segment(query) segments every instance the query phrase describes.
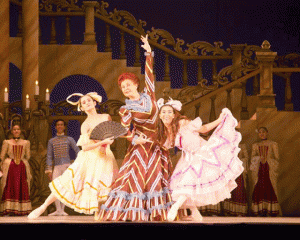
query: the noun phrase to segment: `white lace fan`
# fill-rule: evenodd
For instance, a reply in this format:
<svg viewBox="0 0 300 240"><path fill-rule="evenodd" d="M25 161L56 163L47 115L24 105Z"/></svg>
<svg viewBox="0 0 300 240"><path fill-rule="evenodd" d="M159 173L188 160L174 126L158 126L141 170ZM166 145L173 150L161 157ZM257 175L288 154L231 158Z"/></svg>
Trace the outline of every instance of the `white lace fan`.
<svg viewBox="0 0 300 240"><path fill-rule="evenodd" d="M112 137L115 139L119 137L120 136L125 135L127 132L126 128L123 127L120 123L112 121L104 121L96 126L92 131L90 137L90 139L95 140L101 140Z"/></svg>

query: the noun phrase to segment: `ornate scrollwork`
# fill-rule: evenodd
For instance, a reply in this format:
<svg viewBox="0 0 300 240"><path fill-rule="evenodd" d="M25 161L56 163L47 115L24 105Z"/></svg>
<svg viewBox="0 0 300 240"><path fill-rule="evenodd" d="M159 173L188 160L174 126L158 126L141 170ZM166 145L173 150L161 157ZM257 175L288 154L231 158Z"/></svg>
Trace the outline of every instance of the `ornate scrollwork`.
<svg viewBox="0 0 300 240"><path fill-rule="evenodd" d="M201 50L201 55L208 55L208 53L210 53L215 56L216 55L227 56L229 55L231 51L229 48L225 50L220 48L224 45L223 44L222 42L214 42L214 45L204 41L198 41L191 44L187 44L188 49L186 50L185 51L185 55L192 55L190 56L199 55L198 50Z"/></svg>
<svg viewBox="0 0 300 240"><path fill-rule="evenodd" d="M12 103L10 103L9 110L9 114L14 114L20 112L20 109L22 109L22 101L16 101Z"/></svg>
<svg viewBox="0 0 300 240"><path fill-rule="evenodd" d="M191 44L185 44L184 40L177 38L176 37L176 41L173 36L168 31L161 29L156 29L152 27L151 31L147 31L143 28L148 24L142 20L137 21L133 15L127 11L114 9L113 12L108 13L106 9L110 6L108 3L103 1L99 2L95 8L97 13L104 17L117 23L129 29L142 35L149 34L149 39L164 46L169 46L175 52L184 56L209 55L209 54L214 55L226 56L230 54L230 49L225 50L221 48L224 44L221 42L214 42L214 45L207 42L202 41L198 41ZM75 11L84 12L84 5L79 6L78 0L41 0L40 6L40 10L48 12Z"/></svg>
<svg viewBox="0 0 300 240"><path fill-rule="evenodd" d="M261 50L261 47L256 45L250 45L246 46L243 52L243 56L248 57L246 58L251 58L254 54L257 51Z"/></svg>
<svg viewBox="0 0 300 240"><path fill-rule="evenodd" d="M221 70L215 78L215 82L216 80L218 84L222 86L227 84L230 82L229 78L230 76L231 81L234 81L243 76L259 68L259 66L256 60L252 60L252 59L247 57L243 57L240 64L236 65L231 65L226 67Z"/></svg>
<svg viewBox="0 0 300 240"><path fill-rule="evenodd" d="M192 101L209 93L219 88L228 84L233 81L234 81L250 72L257 70L259 66L256 60L249 58L252 56L251 51L254 51L255 48L252 46L243 52L248 56L243 56L240 64L227 66L220 70L220 71L217 75L212 77L212 84L206 79L201 79L197 86L188 86L182 89L178 94L177 98L184 103L187 102Z"/></svg>
<svg viewBox="0 0 300 240"><path fill-rule="evenodd" d="M147 31L147 35L148 34L150 39L164 46L168 45L169 46L173 47L173 48L177 53L184 54L184 50L180 47L183 46L185 42L184 41L184 40L177 38L175 42L175 40L171 34L167 31L162 29L156 29L153 27L152 26L151 31Z"/></svg>
<svg viewBox="0 0 300 240"><path fill-rule="evenodd" d="M82 6L78 6L78 0L41 0L40 6L40 10L43 10L47 12L51 12L58 11L56 12L67 11L69 12L74 11L83 11L83 7Z"/></svg>
<svg viewBox="0 0 300 240"><path fill-rule="evenodd" d="M101 1L101 4L97 5L95 9L95 12L101 15L102 16L109 17L109 15L107 11L106 10L107 7L108 9L109 5L107 2Z"/></svg>
<svg viewBox="0 0 300 240"><path fill-rule="evenodd" d="M122 22L125 27L129 28L130 25L132 31L137 32L142 35L145 35L145 31L144 31L143 27L146 26L146 22L141 20L139 20L137 21L133 15L127 11L122 10L118 10L114 9L114 12L109 14L109 19L110 17L113 21L121 23Z"/></svg>
<svg viewBox="0 0 300 240"><path fill-rule="evenodd" d="M137 21L133 15L127 11L114 9L113 12L108 13L106 9L110 5L106 2L102 1L96 8L96 13L122 25L142 35L148 34L151 40L164 46L168 46L172 48L172 50L179 54L187 56L204 55L209 55L207 54L226 56L230 54L230 49L225 50L221 48L224 44L221 42L214 42L214 45L207 42L200 41L190 44L185 44L184 40L177 38L176 39L167 31L163 29L155 29L153 26L150 31L145 31L144 27L148 24L142 20Z"/></svg>
<svg viewBox="0 0 300 240"><path fill-rule="evenodd" d="M77 111L77 106L71 105L65 101L62 101L56 104L53 104L52 112L51 115L59 116L66 115L80 115L80 112Z"/></svg>
<svg viewBox="0 0 300 240"><path fill-rule="evenodd" d="M213 81L211 85L207 79L201 79L198 84L197 86L188 86L183 88L178 94L176 98L177 99L181 101L183 103L187 103L187 102L195 100L195 99L203 96L217 89L219 85L218 84L216 81Z"/></svg>
<svg viewBox="0 0 300 240"><path fill-rule="evenodd" d="M118 113L121 106L125 105L124 103L118 100L107 100L107 101L101 104L99 109L101 113L107 113L112 116L118 116Z"/></svg>
<svg viewBox="0 0 300 240"><path fill-rule="evenodd" d="M281 68L288 67L299 67L300 65L300 54L296 53L292 53L282 56L276 56L276 57L274 61L273 67L283 67Z"/></svg>
<svg viewBox="0 0 300 240"><path fill-rule="evenodd" d="M65 101L62 101L56 104L53 104L52 113L51 115L59 116L68 115L79 115L83 113L78 111L77 110L77 106L71 105ZM111 115L111 116L115 116L118 115L119 108L124 105L124 103L118 100L107 100L106 102L102 103L98 106L96 106L96 109L98 113L107 113Z"/></svg>

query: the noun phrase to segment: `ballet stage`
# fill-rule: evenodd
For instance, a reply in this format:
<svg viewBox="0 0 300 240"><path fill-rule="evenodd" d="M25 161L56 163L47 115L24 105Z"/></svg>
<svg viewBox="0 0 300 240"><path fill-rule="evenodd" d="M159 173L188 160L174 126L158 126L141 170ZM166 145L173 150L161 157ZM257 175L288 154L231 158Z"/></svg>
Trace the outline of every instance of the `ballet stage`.
<svg viewBox="0 0 300 240"><path fill-rule="evenodd" d="M257 231L249 231L258 227L269 235L271 228L273 233L280 233L278 231L282 226L287 227L291 230L296 228L298 233L300 229L300 217L214 217L203 217L203 221L199 223L191 221L157 222L100 222L94 221L93 216L87 216L81 215L79 216L42 216L35 220L30 220L26 217L0 217L0 228L1 232L5 231L32 236L33 231L36 235L38 230L46 230L44 231L38 231L45 237L55 234L59 232L68 234L68 240L71 234L72 239L95 239L95 236L106 233L121 236L132 234L132 239L137 231L147 236L153 236L159 232L163 235L168 236L176 234L180 232L200 234L206 232L212 234L219 234L232 233L238 230L244 231L245 236L250 235ZM54 239L66 239L58 236ZM42 239L40 234L36 239Z"/></svg>

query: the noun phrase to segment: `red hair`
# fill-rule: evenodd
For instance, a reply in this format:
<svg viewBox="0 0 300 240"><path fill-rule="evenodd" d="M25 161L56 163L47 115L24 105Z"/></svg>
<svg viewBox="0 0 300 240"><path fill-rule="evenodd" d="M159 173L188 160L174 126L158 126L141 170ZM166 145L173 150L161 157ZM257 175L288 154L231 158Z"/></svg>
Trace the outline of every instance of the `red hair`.
<svg viewBox="0 0 300 240"><path fill-rule="evenodd" d="M139 86L140 81L138 77L133 73L127 72L128 73L123 73L119 76L118 80L118 84L120 88L122 82L125 80L131 80L133 83L138 85Z"/></svg>

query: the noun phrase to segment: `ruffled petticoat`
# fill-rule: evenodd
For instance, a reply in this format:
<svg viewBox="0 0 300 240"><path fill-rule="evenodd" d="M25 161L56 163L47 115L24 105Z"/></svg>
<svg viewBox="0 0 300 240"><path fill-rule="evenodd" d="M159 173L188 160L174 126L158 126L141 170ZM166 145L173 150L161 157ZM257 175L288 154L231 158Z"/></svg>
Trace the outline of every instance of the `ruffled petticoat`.
<svg viewBox="0 0 300 240"><path fill-rule="evenodd" d="M59 177L53 180L49 185L52 192L62 203L80 213L91 214L98 210L100 204L106 200L113 180L118 171L117 164L115 159L111 151L107 146L105 154L99 152L99 149L95 149L90 151L80 151L74 163L70 165L66 171Z"/></svg>
<svg viewBox="0 0 300 240"><path fill-rule="evenodd" d="M189 125L178 134L175 143L178 147L182 149L183 154L176 167L170 180L170 188L172 192L172 199L176 201L180 195L184 195L188 198L182 207L185 208L195 205L199 207L211 204L216 204L231 196L230 192L237 186L235 179L240 176L244 169L238 155L240 149L238 146L241 140L241 134L234 129L237 125L237 121L232 115L229 109L222 109L227 114L222 121L210 137L208 141L203 140L196 131L202 124L201 118L197 118L189 123Z"/></svg>

